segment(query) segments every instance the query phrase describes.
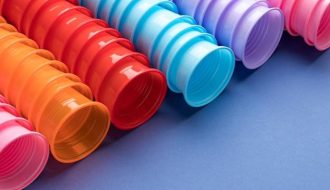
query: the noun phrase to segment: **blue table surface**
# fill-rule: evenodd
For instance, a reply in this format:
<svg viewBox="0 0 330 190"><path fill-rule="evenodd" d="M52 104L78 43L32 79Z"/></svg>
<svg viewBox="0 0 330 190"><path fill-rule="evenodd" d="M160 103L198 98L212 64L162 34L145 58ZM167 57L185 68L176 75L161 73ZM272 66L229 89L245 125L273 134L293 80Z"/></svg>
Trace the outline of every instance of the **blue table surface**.
<svg viewBox="0 0 330 190"><path fill-rule="evenodd" d="M226 91L210 105L200 109L194 109L187 106L181 95L169 93L161 109L153 119L141 127L128 133L112 130L104 144L96 152L86 159L73 165L63 165L58 163L51 158L44 172L28 189L58 189L62 190L71 189L156 190L322 190L330 190L330 50L321 53L306 45L301 38L295 38L285 34L278 49L272 58L262 67L255 71L247 70L238 62L233 79Z"/></svg>

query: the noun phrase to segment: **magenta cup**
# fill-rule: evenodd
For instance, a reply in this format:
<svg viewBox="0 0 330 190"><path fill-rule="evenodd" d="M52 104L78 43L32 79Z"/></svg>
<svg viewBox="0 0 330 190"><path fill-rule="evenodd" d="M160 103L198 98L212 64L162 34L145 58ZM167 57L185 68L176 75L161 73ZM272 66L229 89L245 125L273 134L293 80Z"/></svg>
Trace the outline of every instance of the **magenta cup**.
<svg viewBox="0 0 330 190"><path fill-rule="evenodd" d="M314 46L321 51L328 49L330 46L330 0L311 0L307 1L291 0L269 0L270 4L274 6L282 9L284 13L286 22L286 28L289 33L294 36L300 36L304 37L305 42L309 45Z"/></svg>
<svg viewBox="0 0 330 190"><path fill-rule="evenodd" d="M23 189L33 182L40 174L43 170L48 160L49 150L48 143L44 137L44 136L39 133L31 131L33 126L26 120L17 116L17 113L13 107L5 103L0 103L0 189L2 190ZM2 96L0 102L6 102Z"/></svg>
<svg viewBox="0 0 330 190"><path fill-rule="evenodd" d="M195 0L191 1L179 0L173 0L178 6L180 13L194 16L198 23L203 25L211 34L215 35L219 44L232 48L235 54L237 59L242 61L246 68L255 69L262 65L271 57L278 45L283 32L284 22L284 18L282 12L276 8L269 8L268 3L264 0Z"/></svg>

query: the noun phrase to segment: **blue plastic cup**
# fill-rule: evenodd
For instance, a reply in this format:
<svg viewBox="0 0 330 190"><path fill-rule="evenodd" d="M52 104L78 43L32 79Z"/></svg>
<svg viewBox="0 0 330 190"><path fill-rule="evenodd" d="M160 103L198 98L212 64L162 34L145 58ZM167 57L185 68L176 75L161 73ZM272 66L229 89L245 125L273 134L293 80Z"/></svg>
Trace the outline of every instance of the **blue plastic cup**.
<svg viewBox="0 0 330 190"><path fill-rule="evenodd" d="M159 7L154 7L153 15L152 13L147 18L140 22L139 26L136 30L134 41L137 46L138 50L147 54L156 67L159 68L159 63L153 61L155 56L153 51L156 49L165 49L167 46L167 42L169 42L172 38L174 34L167 32L171 27L177 23L186 23L186 22L190 23L189 26L195 23L191 17L178 15L178 14L168 11L166 9ZM166 36L169 40L169 41L163 43L159 43L162 36ZM150 26L154 26L151 29ZM157 47L160 46L160 48Z"/></svg>
<svg viewBox="0 0 330 190"><path fill-rule="evenodd" d="M183 23L181 19L177 19L172 22L172 23L168 24L166 28L158 35L157 39L154 44L151 55L150 60L155 63L155 67L159 69L162 69L164 62L165 59L171 49L173 45L173 44L177 43L177 39L179 38L186 33L190 31L198 31L202 33L206 33L205 29L199 25L193 25L193 23L189 19L185 19Z"/></svg>
<svg viewBox="0 0 330 190"><path fill-rule="evenodd" d="M166 57L161 69L167 76L169 88L175 92L183 92L186 101L189 105L197 107L207 104L215 99L223 90L231 79L234 68L234 64L235 60L232 51L228 48L220 47L212 43L214 39L210 34L202 33L195 31L190 31L179 37L170 49L169 53Z"/></svg>

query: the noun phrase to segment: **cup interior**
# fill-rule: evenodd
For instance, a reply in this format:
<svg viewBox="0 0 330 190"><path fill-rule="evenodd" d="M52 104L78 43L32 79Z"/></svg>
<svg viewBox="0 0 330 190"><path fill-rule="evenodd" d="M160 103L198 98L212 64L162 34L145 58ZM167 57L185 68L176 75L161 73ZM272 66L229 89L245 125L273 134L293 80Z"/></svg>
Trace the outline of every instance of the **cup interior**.
<svg viewBox="0 0 330 190"><path fill-rule="evenodd" d="M229 82L232 76L234 69L234 56L231 50L221 47L213 51L206 56L200 62L194 70L189 79L184 91L185 98L189 105L196 107L204 106L205 105L212 101L222 92Z"/></svg>
<svg viewBox="0 0 330 190"><path fill-rule="evenodd" d="M61 123L58 125L60 126L57 131L54 131L53 139L50 141L51 145L51 149L53 154L56 159L64 163L72 163L80 160L84 158L94 151L102 142L106 135L109 129L109 118L107 110L103 105L95 102L91 102L80 107L76 109Z"/></svg>
<svg viewBox="0 0 330 190"><path fill-rule="evenodd" d="M0 151L0 189L23 189L35 180L39 175L42 171L48 159L48 144L42 135L35 133L31 133L29 134L18 138L12 142L11 141L1 153Z"/></svg>
<svg viewBox="0 0 330 190"><path fill-rule="evenodd" d="M324 50L330 47L330 4L328 4L328 6L322 17L320 24L317 30L316 45L318 49L323 50Z"/></svg>
<svg viewBox="0 0 330 190"><path fill-rule="evenodd" d="M245 46L245 50L242 59L243 63L247 68L251 69L255 69L259 67L265 63L271 56L273 54L279 43L283 32L283 24L282 13L277 9L271 9L265 13L259 20L255 25L250 33Z"/></svg>
<svg viewBox="0 0 330 190"><path fill-rule="evenodd" d="M137 126L142 124L146 121L151 118L158 109L163 101L167 90L166 82L165 78L162 73L157 70L151 69L147 71L142 73L131 79L118 96L113 108L112 119L113 123L119 128L125 130L129 130Z"/></svg>

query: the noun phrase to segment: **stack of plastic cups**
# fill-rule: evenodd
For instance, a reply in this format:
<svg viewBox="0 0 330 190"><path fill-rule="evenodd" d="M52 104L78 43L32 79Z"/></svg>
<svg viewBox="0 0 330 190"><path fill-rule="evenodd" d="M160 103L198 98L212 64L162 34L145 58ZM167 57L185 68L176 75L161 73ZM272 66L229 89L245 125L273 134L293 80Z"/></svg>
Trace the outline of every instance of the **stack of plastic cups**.
<svg viewBox="0 0 330 190"><path fill-rule="evenodd" d="M286 29L291 35L296 36L303 36L306 43L311 46L315 46L318 50L322 51L328 49L330 46L330 0L272 0L268 0L273 6L278 7L282 9L284 13L286 21L285 24Z"/></svg>
<svg viewBox="0 0 330 190"><path fill-rule="evenodd" d="M4 97L0 95L0 189L2 190L23 189L35 180L43 170L47 162L49 153L49 146L44 136L39 133L34 132L31 123L19 116L14 107L10 106Z"/></svg>
<svg viewBox="0 0 330 190"><path fill-rule="evenodd" d="M17 32L13 26L5 23L0 23L0 57L1 61L0 68L0 92L8 99L10 103L16 107L20 114L29 119L33 124L38 132L42 133L48 140L52 154L59 161L65 163L71 163L83 159L96 149L101 143L105 137L109 129L109 116L107 108L103 104L91 101L92 97L90 89L80 81L78 77L72 74L67 73L67 68L63 63L56 61L51 53L45 50L39 49L35 42L27 38L22 34Z"/></svg>
<svg viewBox="0 0 330 190"><path fill-rule="evenodd" d="M280 41L283 32L284 24L284 18L282 12L276 8L270 8L266 0L182 0L173 0L178 7L180 13L193 16L199 24L203 25L210 33L216 36L218 43L232 48L236 56L237 60L241 60L245 67L249 69L255 69L261 66L269 59L276 49Z"/></svg>
<svg viewBox="0 0 330 190"><path fill-rule="evenodd" d="M231 79L234 68L235 60L233 53L229 48L217 46L216 40L212 35L208 34L204 28L195 24L195 21L190 16L178 16L176 7L173 3L165 0L160 2L149 0L81 0L80 4L89 8L96 16L105 20L112 26L116 28L126 37L133 41L138 50L148 55L154 67L161 70L166 76L169 88L176 93L183 93L186 101L191 106L198 107L203 106L214 100L225 88Z"/></svg>
<svg viewBox="0 0 330 190"><path fill-rule="evenodd" d="M91 18L91 13L85 8L77 6L62 0L55 1L43 0L3 0L2 10L2 14L22 32L31 38L37 41L40 46L51 51L60 60L67 64L71 72L77 74L86 84L90 86L96 99L106 105L110 112L112 121L115 126L121 129L128 130L136 127L142 124L153 116L159 108L165 97L167 89L165 77L160 71L150 68L149 62L145 56L134 51L134 47L127 39L121 38L119 32L111 28L107 28L107 24L103 21Z"/></svg>

